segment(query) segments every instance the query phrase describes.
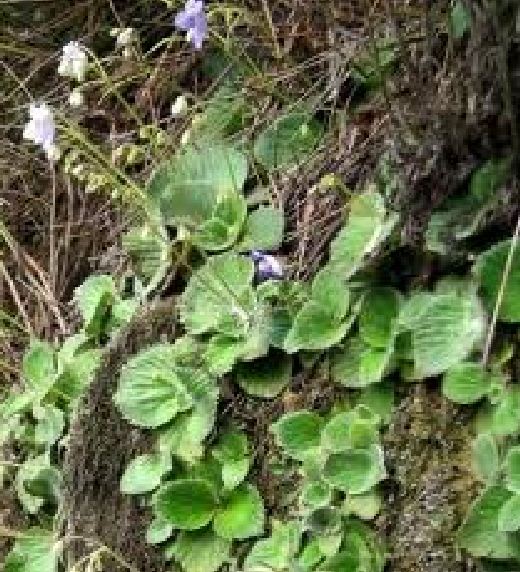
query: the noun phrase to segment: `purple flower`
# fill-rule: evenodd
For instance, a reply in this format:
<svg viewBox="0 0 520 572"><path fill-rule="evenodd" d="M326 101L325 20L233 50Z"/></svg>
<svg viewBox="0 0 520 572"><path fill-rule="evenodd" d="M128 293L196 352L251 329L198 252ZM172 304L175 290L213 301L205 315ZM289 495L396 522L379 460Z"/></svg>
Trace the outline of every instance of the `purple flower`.
<svg viewBox="0 0 520 572"><path fill-rule="evenodd" d="M273 256L265 254L257 250L251 251L251 257L256 266L257 275L259 280L263 281L271 279L283 279L283 268L280 262Z"/></svg>
<svg viewBox="0 0 520 572"><path fill-rule="evenodd" d="M177 14L175 20L175 26L179 29L187 32L187 40L192 42L192 43L196 49L201 49L203 41L207 35L207 22L206 15L204 11L204 4L203 0L187 0L184 10Z"/></svg>

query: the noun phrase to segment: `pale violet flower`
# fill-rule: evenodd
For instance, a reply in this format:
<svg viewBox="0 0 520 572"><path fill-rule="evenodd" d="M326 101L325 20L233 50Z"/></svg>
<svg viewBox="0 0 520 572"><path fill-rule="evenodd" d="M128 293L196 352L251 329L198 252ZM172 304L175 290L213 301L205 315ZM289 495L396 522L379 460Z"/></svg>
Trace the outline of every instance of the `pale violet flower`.
<svg viewBox="0 0 520 572"><path fill-rule="evenodd" d="M181 95L176 98L174 102L171 106L171 116L181 116L186 113L188 109L188 105L186 97L183 95Z"/></svg>
<svg viewBox="0 0 520 572"><path fill-rule="evenodd" d="M203 42L207 35L207 19L204 10L204 4L203 0L187 0L184 9L176 15L175 22L175 26L179 29L185 31L187 40L191 42L196 49L201 49Z"/></svg>
<svg viewBox="0 0 520 572"><path fill-rule="evenodd" d="M31 104L29 111L29 120L24 129L23 134L24 139L31 141L42 148L45 152L50 160L54 160L59 153L58 149L54 142L56 130L52 110L44 103L38 104Z"/></svg>
<svg viewBox="0 0 520 572"><path fill-rule="evenodd" d="M73 107L79 107L83 104L84 100L83 94L81 90L82 89L77 88L73 90L72 90L70 94L69 95L69 104Z"/></svg>
<svg viewBox="0 0 520 572"><path fill-rule="evenodd" d="M256 266L256 271L258 279L262 281L272 279L283 279L283 268L281 264L274 256L269 255L257 250L251 251L251 257Z"/></svg>
<svg viewBox="0 0 520 572"><path fill-rule="evenodd" d="M78 41L71 41L62 48L62 56L59 64L58 71L59 75L75 79L80 83L84 79L88 65L88 56L83 46Z"/></svg>

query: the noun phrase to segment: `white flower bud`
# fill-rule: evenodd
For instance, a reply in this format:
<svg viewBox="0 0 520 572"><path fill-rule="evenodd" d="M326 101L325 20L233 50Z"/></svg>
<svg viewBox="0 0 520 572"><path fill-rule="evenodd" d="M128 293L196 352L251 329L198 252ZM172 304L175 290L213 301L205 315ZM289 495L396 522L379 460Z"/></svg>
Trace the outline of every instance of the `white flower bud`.
<svg viewBox="0 0 520 572"><path fill-rule="evenodd" d="M73 107L79 107L83 104L84 100L83 94L81 90L82 89L77 88L73 90L72 90L70 94L69 95L69 104Z"/></svg>
<svg viewBox="0 0 520 572"><path fill-rule="evenodd" d="M171 115L175 117L177 116L181 116L185 115L188 109L188 103L186 97L183 95L179 95L171 106Z"/></svg>

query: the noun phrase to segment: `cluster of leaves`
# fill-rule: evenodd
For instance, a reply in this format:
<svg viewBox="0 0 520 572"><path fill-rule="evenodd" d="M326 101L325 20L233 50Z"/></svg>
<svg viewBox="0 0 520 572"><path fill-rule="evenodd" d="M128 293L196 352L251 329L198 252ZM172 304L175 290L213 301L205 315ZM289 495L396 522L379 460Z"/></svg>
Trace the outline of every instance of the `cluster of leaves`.
<svg viewBox="0 0 520 572"><path fill-rule="evenodd" d="M384 548L363 520L371 520L378 514L381 502L376 486L386 477L382 448L379 443L379 429L383 419L364 404L359 404L352 409L338 412L323 418L312 412L302 411L286 414L273 425L272 429L278 444L287 456L297 461L301 478L298 500L298 518L284 524L274 523L271 537L258 542L245 560L244 567L245 572L267 569L281 572L296 569L304 571L319 570L331 572L346 570L373 572L382 572L386 560Z"/></svg>
<svg viewBox="0 0 520 572"><path fill-rule="evenodd" d="M121 326L129 320L136 308L136 300L122 298L118 293L113 279L108 275L91 276L75 291L75 302L80 311L83 325L82 330L67 338L57 350L48 342L36 339L32 340L25 353L22 365L23 386L20 391L13 391L0 405L0 445L14 439L28 454L23 463L17 467L14 482L19 500L25 511L34 516L46 508L42 521L50 520L60 500L61 478L58 464L60 440L66 437L68 417L80 396L91 380L100 362L101 352L100 346L117 333ZM35 570L40 558L47 562L50 558L37 546L52 544L52 533L41 529L33 529L16 543L7 561L9 565L24 559L30 558L22 570ZM10 472L8 463L1 466L7 477ZM41 564L43 570L53 570ZM33 556L27 556L32 550Z"/></svg>
<svg viewBox="0 0 520 572"><path fill-rule="evenodd" d="M216 444L205 450L203 456L186 460L186 456L179 455L179 436L178 427L170 426L159 433L157 452L138 456L129 465L121 478L121 491L125 494L154 493L148 497L155 516L146 533L146 540L152 544L165 543L176 532L176 538L165 545L165 553L168 559L175 559L188 572L212 572L218 569L231 558L232 542L262 535L264 527L264 512L263 501L256 487L244 481L249 471L252 459L249 450L247 438L243 433L233 430L223 433Z"/></svg>
<svg viewBox="0 0 520 572"><path fill-rule="evenodd" d="M161 165L152 175L146 190L154 220L130 230L123 238L123 245L133 261L136 272L145 282L155 283L167 269L170 262L169 253L172 247L166 228L175 227L180 241L204 253L214 253L232 249L236 252L245 252L253 250L272 250L278 248L282 240L284 222L282 210L261 203L263 198L245 197L243 191L248 174L248 162L246 151L223 142L222 137L232 131L232 117L216 132L208 131L211 117L218 116L220 122L228 116L222 112L222 102L228 102L227 87L219 91L209 103L204 115L198 118L192 136L194 142L179 150L172 159ZM282 168L299 161L315 147L322 133L321 125L304 111L295 110L283 116L260 133L254 144L253 157L260 166L269 171Z"/></svg>

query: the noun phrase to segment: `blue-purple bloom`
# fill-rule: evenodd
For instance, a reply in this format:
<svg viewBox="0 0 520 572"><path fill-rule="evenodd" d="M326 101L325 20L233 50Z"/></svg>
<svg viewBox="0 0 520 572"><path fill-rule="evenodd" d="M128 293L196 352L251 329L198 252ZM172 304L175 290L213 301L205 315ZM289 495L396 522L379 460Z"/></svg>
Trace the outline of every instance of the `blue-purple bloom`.
<svg viewBox="0 0 520 572"><path fill-rule="evenodd" d="M257 250L253 250L251 253L251 257L256 266L256 270L259 280L263 281L271 279L283 279L283 268L280 262L273 256L269 255Z"/></svg>
<svg viewBox="0 0 520 572"><path fill-rule="evenodd" d="M204 0L187 0L183 11L179 12L176 16L175 21L175 26L181 30L186 31L187 40L192 42L192 43L196 49L201 49L203 41L207 35L207 19L204 10Z"/></svg>

